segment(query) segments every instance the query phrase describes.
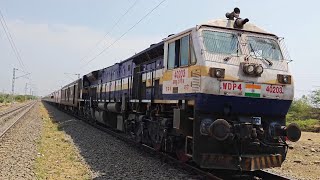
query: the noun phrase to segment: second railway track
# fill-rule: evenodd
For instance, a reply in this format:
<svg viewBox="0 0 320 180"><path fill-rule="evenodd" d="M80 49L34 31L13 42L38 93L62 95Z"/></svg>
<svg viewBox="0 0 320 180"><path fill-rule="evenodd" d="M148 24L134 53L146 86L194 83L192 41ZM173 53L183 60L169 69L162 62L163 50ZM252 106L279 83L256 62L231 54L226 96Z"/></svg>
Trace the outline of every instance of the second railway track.
<svg viewBox="0 0 320 180"><path fill-rule="evenodd" d="M14 108L5 110L4 112L0 112L0 138L5 135L7 131L15 125L25 114L29 112L31 108L35 105L37 101L33 101L31 102L27 102L29 103Z"/></svg>

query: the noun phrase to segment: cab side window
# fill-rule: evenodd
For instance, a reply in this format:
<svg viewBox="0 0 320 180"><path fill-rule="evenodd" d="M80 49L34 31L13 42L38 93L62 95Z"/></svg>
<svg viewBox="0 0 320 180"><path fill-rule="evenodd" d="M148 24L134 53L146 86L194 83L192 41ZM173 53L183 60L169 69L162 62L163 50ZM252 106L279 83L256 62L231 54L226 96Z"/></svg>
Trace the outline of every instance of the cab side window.
<svg viewBox="0 0 320 180"><path fill-rule="evenodd" d="M175 42L171 42L173 43L169 43L168 54L168 69L173 69L175 66Z"/></svg>
<svg viewBox="0 0 320 180"><path fill-rule="evenodd" d="M173 42L169 43L168 48L168 69L171 69L180 67L187 66L190 64L195 64L195 62L194 51L193 53L190 47L191 47L190 39L190 35L187 35Z"/></svg>
<svg viewBox="0 0 320 180"><path fill-rule="evenodd" d="M180 66L187 66L189 63L189 36L190 35L186 36L182 38L181 37L180 44Z"/></svg>

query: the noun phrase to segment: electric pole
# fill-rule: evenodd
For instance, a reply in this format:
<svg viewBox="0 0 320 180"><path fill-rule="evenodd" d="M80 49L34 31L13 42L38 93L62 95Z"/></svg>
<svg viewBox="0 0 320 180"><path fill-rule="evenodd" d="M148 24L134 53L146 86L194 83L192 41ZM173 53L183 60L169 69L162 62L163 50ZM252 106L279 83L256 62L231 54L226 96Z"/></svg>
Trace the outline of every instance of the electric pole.
<svg viewBox="0 0 320 180"><path fill-rule="evenodd" d="M14 93L15 83L16 75L15 77L16 70L19 70L15 68L13 68L13 72L12 85L12 92L11 93L12 97L12 101L14 101Z"/></svg>
<svg viewBox="0 0 320 180"><path fill-rule="evenodd" d="M12 85L12 92L11 93L13 97L14 93L15 81L16 78L15 75L16 70L19 70L15 68L13 68L13 72Z"/></svg>
<svg viewBox="0 0 320 180"><path fill-rule="evenodd" d="M25 98L25 102L27 99L27 95L28 83L26 83L25 86L25 92L24 94Z"/></svg>
<svg viewBox="0 0 320 180"><path fill-rule="evenodd" d="M28 83L26 83L25 86L25 91L24 95L27 95Z"/></svg>

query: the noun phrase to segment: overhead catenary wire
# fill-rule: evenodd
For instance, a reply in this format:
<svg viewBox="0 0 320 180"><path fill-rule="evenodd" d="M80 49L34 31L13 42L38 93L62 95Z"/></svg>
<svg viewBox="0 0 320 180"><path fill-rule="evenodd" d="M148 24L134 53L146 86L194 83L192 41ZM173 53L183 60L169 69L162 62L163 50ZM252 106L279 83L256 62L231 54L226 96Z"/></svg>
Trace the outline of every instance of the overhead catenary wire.
<svg viewBox="0 0 320 180"><path fill-rule="evenodd" d="M82 67L81 65L81 69L88 65L89 63L93 61L107 50L113 46L115 44L121 39L129 32L141 22L155 10L162 4L167 0L163 0L159 3L152 9L140 19L132 26L119 37L112 42L109 46L105 47L102 51L92 58L85 64Z"/></svg>
<svg viewBox="0 0 320 180"><path fill-rule="evenodd" d="M14 41L13 41L9 31L8 30L4 17L1 12L1 9L0 12L1 16L0 18L1 24L4 30L6 36L15 55L17 59L20 64L21 68L25 67L24 66L23 62L21 61L20 60L18 52L16 50L14 43Z"/></svg>
<svg viewBox="0 0 320 180"><path fill-rule="evenodd" d="M21 67L24 71L24 72L28 73L26 71L26 68L23 62L18 49L16 46L9 29L7 25L6 21L0 8L0 18L1 24L4 30L6 36L15 55Z"/></svg>
<svg viewBox="0 0 320 180"><path fill-rule="evenodd" d="M80 62L84 61L85 59L89 57L89 56L96 47L106 38L107 38L107 37L114 29L121 21L130 11L135 6L139 0L137 0L124 12L126 13L122 14L112 26L110 29L104 36L101 40L97 41L97 43L89 50L87 54L80 59Z"/></svg>

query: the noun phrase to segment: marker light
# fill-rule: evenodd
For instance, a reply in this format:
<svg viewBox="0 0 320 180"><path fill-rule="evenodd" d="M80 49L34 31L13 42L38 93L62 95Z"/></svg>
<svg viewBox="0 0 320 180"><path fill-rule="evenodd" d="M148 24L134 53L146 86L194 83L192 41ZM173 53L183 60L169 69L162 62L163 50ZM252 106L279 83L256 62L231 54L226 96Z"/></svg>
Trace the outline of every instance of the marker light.
<svg viewBox="0 0 320 180"><path fill-rule="evenodd" d="M284 83L288 83L288 77L287 76L283 76L283 81Z"/></svg>
<svg viewBox="0 0 320 180"><path fill-rule="evenodd" d="M221 78L224 74L222 70L220 69L216 69L215 74L216 77Z"/></svg>
<svg viewBox="0 0 320 180"><path fill-rule="evenodd" d="M225 69L219 68L210 68L210 76L213 77L220 78L224 78L225 76Z"/></svg>
<svg viewBox="0 0 320 180"><path fill-rule="evenodd" d="M278 74L277 77L279 83L286 84L291 84L291 76L290 75L286 75Z"/></svg>

